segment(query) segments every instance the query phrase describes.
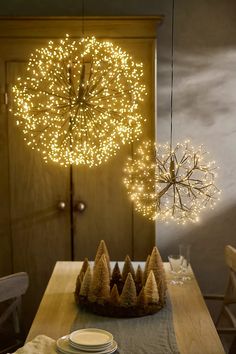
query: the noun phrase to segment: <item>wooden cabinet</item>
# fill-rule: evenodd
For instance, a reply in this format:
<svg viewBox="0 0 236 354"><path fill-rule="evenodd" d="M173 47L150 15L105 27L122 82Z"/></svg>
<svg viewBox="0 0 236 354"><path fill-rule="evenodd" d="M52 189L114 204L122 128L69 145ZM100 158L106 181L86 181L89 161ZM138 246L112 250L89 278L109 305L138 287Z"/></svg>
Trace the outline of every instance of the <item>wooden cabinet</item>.
<svg viewBox="0 0 236 354"><path fill-rule="evenodd" d="M1 19L0 24L0 87L1 99L0 122L0 157L1 161L0 196L3 202L0 206L0 274L3 275L18 271L27 271L30 278L30 286L26 299L25 309L29 324L34 314L56 260L71 260L71 248L76 261L87 256L92 259L100 239L105 239L111 251L111 259L123 259L128 252L135 260L144 259L155 243L155 231L154 224L136 213L123 185L123 167L127 156L132 154L137 144L123 146L118 154L99 167L91 168L76 166L71 169L59 166L54 163L45 164L39 152L32 150L25 144L22 133L16 125L14 116L10 109L14 110L11 92L12 87L18 76L25 76L25 67L30 53L36 48L47 45L49 39L63 38L67 32L73 37L79 37L81 32L81 20L76 18L64 19L16 19ZM159 17L135 18L90 18L85 21L85 35L94 35L99 38L108 38L130 53L136 61L142 61L144 65L144 79L148 94L142 107L142 113L146 118L141 139L155 138L155 87L156 75L155 66L157 25L160 21ZM78 201L83 201L87 205L83 213L79 213L76 207ZM60 211L57 204L61 201L65 202L66 208ZM72 205L70 209L71 181L73 185Z"/></svg>

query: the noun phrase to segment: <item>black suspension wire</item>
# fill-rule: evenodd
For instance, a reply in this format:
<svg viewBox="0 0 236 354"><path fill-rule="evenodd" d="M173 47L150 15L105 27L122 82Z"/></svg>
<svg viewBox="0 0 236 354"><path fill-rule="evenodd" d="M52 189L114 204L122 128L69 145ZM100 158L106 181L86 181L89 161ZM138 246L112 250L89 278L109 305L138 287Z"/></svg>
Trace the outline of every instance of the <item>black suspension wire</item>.
<svg viewBox="0 0 236 354"><path fill-rule="evenodd" d="M74 218L73 214L74 208L74 193L73 174L73 168L72 164L70 164L69 169L69 179L70 197L70 230L70 242L71 256L71 260L74 261Z"/></svg>
<svg viewBox="0 0 236 354"><path fill-rule="evenodd" d="M84 37L85 29L85 4L84 0L82 0L82 12L81 10L82 14L82 37Z"/></svg>
<svg viewBox="0 0 236 354"><path fill-rule="evenodd" d="M173 95L174 77L174 28L175 10L175 0L172 0L172 19L171 38L171 88L170 107L170 152L172 152L173 136Z"/></svg>
<svg viewBox="0 0 236 354"><path fill-rule="evenodd" d="M74 222L74 184L73 171L73 167L71 163L70 162L69 171L69 180L70 196L69 200L70 204L70 241L71 255L71 259L73 262L75 258L74 245L75 247L74 235L75 237ZM82 37L84 37L85 27L84 21L85 13L85 7L84 0L82 0L82 10L81 8L82 16L82 22L81 29ZM72 87L72 78L71 67L70 70L70 84ZM71 134L70 137L70 152L72 152L72 143ZM72 129L72 121L70 116L70 129ZM84 62L84 57L83 60Z"/></svg>
<svg viewBox="0 0 236 354"><path fill-rule="evenodd" d="M71 260L74 261L74 217L73 213L74 209L74 192L73 173L73 167L71 163L70 162L69 171L69 185L70 193L69 197L70 209L70 242L71 256ZM73 124L71 116L71 110L70 113L70 118L69 122L70 126L70 136L69 140L70 148L70 155L72 152L72 124ZM72 92L71 94L72 82L72 70L70 66L69 70L69 74L70 74L69 78L70 88L70 105L72 105L71 98Z"/></svg>

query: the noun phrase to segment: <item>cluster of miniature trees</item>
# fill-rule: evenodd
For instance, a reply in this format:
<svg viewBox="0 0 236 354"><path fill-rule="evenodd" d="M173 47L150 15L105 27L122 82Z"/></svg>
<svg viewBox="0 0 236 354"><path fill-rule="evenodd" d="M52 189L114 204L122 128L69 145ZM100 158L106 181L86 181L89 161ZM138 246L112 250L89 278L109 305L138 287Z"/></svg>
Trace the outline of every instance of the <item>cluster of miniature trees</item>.
<svg viewBox="0 0 236 354"><path fill-rule="evenodd" d="M143 270L139 264L135 271L129 256L126 256L122 270L121 271L117 261L111 271L110 259L108 251L104 241L102 240L99 245L94 262L92 267L87 258L84 261L76 282L75 297L76 301L80 306L102 315L122 317L127 317L140 316L154 313L161 309L165 304L166 284L165 273L161 257L157 248L155 246L147 259Z"/></svg>

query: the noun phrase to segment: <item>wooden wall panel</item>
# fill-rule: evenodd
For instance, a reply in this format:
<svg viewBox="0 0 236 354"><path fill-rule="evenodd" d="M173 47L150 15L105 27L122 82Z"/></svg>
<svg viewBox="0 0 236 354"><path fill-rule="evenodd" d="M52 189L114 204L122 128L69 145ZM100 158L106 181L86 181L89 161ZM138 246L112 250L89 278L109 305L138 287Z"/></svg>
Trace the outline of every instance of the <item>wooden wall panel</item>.
<svg viewBox="0 0 236 354"><path fill-rule="evenodd" d="M10 206L12 237L13 271L25 271L29 274L30 282L30 286L26 296L27 302L27 309L26 316L31 319L36 310L51 273L56 261L61 260L70 260L70 214L68 198L69 194L69 169L64 168L52 163L45 164L40 153L28 147L23 139L23 134L17 126L13 114L9 113L8 120L9 142L9 161L10 195ZM25 64L14 62L7 63L7 79L9 94L10 107L14 110L14 106L11 95L12 85L18 76L24 75ZM66 201L68 208L64 211L59 211L57 205L60 200Z"/></svg>
<svg viewBox="0 0 236 354"><path fill-rule="evenodd" d="M133 152L140 143L140 142L149 138L155 139L155 67L154 63L155 53L155 40L151 39L132 39L126 38L122 40L114 39L111 41L116 44L131 55L135 61L144 63L144 82L146 86L147 94L140 110L146 120L143 124L143 133L140 137L139 141L129 145L122 146L116 156L110 158L108 162L98 167L88 168L75 167L73 170L74 174L74 196L75 200L82 200L87 204L87 208L83 214L74 213L75 255L75 259L82 259L86 256L93 259L99 240L105 239L110 251L112 260L118 259L122 261L127 253L135 260L144 260L155 244L155 224L135 212L131 201L127 193L123 182L124 176L123 172L124 164L128 156L132 156Z"/></svg>
<svg viewBox="0 0 236 354"><path fill-rule="evenodd" d="M27 271L30 276L30 287L26 300L28 307L26 316L30 322L56 260L67 260L71 258L70 217L70 185L69 170L51 163L45 165L39 153L27 147L12 115L2 103L3 93L7 84L11 104L11 87L17 76L24 72L25 62L33 50L38 47L46 46L50 39L63 37L68 32L74 37L80 37L81 19L74 18L18 19L5 19L0 19L0 47L1 51L0 76L1 109L0 114L0 158L2 170L0 176L0 197L3 202L0 206L0 273L4 274L20 270ZM104 165L97 168L73 167L74 198L74 203L79 200L85 201L87 208L83 214L73 213L75 259L80 259L86 256L93 258L98 243L101 238L105 239L111 251L111 259L123 259L128 252L134 259L144 259L155 242L155 225L135 212L122 183L124 162L138 144L123 146L119 152ZM156 17L118 18L95 18L86 20L86 34L94 34L99 38L115 38L116 43L129 52L135 60L144 62L145 75L144 79L147 86L148 95L141 110L147 119L144 128L144 134L140 139L155 136L154 120L155 92L155 73L154 66L156 27L162 18ZM67 202L66 212L59 212L56 207L59 200Z"/></svg>
<svg viewBox="0 0 236 354"><path fill-rule="evenodd" d="M112 259L123 259L126 254L132 254L132 203L128 200L126 192L122 184L122 172L124 159L131 151L130 146L126 147L124 145L117 155L110 159L107 163L95 168L77 167L73 168L74 182L74 201L81 200L85 202L87 206L86 210L82 213L74 212L74 237L75 259L83 259L85 256L94 259L95 253L100 240L104 239L109 249L109 252Z"/></svg>
<svg viewBox="0 0 236 354"><path fill-rule="evenodd" d="M9 207L10 207L9 180L8 147L8 135L7 124L6 107L4 103L5 81L4 79L5 75L5 65L4 61L0 60L0 76L2 79L0 82L0 161L1 165L0 170L0 231L0 277L6 275L10 274L12 271L11 246L10 219Z"/></svg>
<svg viewBox="0 0 236 354"><path fill-rule="evenodd" d="M140 141L134 142L133 147L134 152L140 144L145 140L150 140L155 141L156 117L156 76L156 40L147 39L142 41L142 49L139 50L141 59L144 65L144 76L148 94L142 107L142 112L146 117L147 121L143 128L143 134L140 139ZM151 251L155 243L155 222L148 219L139 213L133 210L133 217L134 221L133 230L133 242L134 248L133 250L134 260L144 260Z"/></svg>

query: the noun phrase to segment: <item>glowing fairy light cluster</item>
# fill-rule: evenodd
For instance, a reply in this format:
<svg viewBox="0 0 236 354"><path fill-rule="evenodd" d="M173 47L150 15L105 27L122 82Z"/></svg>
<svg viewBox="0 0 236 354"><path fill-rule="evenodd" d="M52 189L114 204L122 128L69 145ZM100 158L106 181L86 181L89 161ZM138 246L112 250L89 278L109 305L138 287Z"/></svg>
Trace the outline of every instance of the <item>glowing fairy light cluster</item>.
<svg viewBox="0 0 236 354"><path fill-rule="evenodd" d="M220 191L215 185L216 169L215 162L207 162L208 153L204 151L203 146L195 148L187 141L182 144L177 144L174 150L170 154L170 144L158 145L150 141L142 143L135 154L133 159L129 158L125 167L125 177L124 182L130 196L134 203L135 209L152 220L159 219L167 222L172 219L178 223L184 224L188 221L194 222L198 221L200 211L208 206L213 207L219 198Z"/></svg>
<svg viewBox="0 0 236 354"><path fill-rule="evenodd" d="M141 124L144 119L139 112L139 105L145 94L145 87L142 81L143 72L142 63L135 63L130 55L110 42L104 41L97 41L94 37L72 40L68 35L56 45L51 40L47 47L36 50L31 56L27 67L28 77L19 79L13 89L15 106L14 111L18 125L22 128L26 142L34 149L41 151L46 162L50 159L62 165L79 164L85 164L91 166L98 165L116 153L120 146L137 138L141 132Z"/></svg>

